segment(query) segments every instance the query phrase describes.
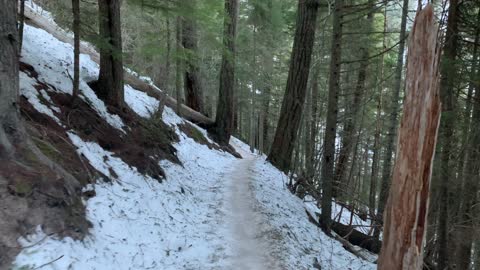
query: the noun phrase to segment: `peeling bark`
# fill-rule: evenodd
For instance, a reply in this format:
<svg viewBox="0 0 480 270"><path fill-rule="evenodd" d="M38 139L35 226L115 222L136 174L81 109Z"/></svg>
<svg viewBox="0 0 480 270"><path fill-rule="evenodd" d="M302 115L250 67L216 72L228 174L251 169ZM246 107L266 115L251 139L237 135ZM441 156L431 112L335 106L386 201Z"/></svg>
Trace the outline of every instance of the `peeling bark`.
<svg viewBox="0 0 480 270"><path fill-rule="evenodd" d="M385 213L384 238L378 268L387 270L404 269L421 269L423 264L423 250L427 221L426 223L429 195L429 190L433 160L440 117L441 108L439 92L439 74L438 70L439 54L439 47L437 37L438 27L435 23L434 11L430 4L425 9L418 12L413 27L409 43L408 62L406 80L406 96L403 115L399 132L396 162L394 168L392 185Z"/></svg>

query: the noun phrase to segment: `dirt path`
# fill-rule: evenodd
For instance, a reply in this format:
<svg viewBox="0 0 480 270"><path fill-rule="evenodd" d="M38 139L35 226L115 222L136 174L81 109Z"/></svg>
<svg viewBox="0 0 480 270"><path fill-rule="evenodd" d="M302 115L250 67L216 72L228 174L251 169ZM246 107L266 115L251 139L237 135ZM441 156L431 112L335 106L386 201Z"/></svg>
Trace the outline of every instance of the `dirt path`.
<svg viewBox="0 0 480 270"><path fill-rule="evenodd" d="M256 157L250 153L243 151L239 153L245 158L238 161L237 165L228 178L226 202L229 209L227 216L227 223L230 229L233 250L232 267L233 270L240 269L258 270L267 269L280 269L275 266L276 262L268 253L269 249L268 240L262 237L260 227L262 223L263 216L259 213L255 211L255 204L256 200L253 196L250 182L253 178L251 168L255 161Z"/></svg>

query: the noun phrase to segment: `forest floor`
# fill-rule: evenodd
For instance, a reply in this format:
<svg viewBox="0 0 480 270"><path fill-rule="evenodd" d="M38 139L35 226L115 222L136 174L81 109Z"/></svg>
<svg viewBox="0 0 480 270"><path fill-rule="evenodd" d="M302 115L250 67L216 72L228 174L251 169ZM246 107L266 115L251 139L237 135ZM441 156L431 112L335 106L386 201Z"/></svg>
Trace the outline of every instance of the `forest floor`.
<svg viewBox="0 0 480 270"><path fill-rule="evenodd" d="M341 243L326 235L314 224L310 222L306 210L314 217L321 211L311 198L301 199L291 193L285 185L289 178L270 164L264 155L250 154L248 145L235 138L231 138L231 144L244 158L239 159L223 151L210 140L206 131L180 117L168 107L162 112L162 121L178 138L173 141L171 146L178 162L147 154L145 158L152 160L164 170L165 177L160 180L143 173L125 157L114 152L109 144L103 144L97 137L85 136L66 119L61 118L64 108L53 98L59 94L71 95L72 83L69 76L72 72L73 48L43 30L26 25L22 61L32 66L38 74L34 80L29 73L21 72L20 77L21 94L37 113L55 122L66 131L65 139L88 164L107 179L94 179L92 183L84 187L83 192L93 195L81 200L85 207L85 218L92 224L83 240L50 233L40 224L33 233L17 239L22 248L14 262L13 269L70 269L74 270L95 269L113 270L142 269L299 269L375 269L376 256L365 252L362 259L345 250ZM95 94L88 84L98 76L98 65L87 55L81 54L81 80L80 97L95 113L102 125L106 125L123 139L128 139L134 129L124 117L110 110ZM159 100L126 84L125 89L125 101L134 114L148 122L159 107ZM369 223L334 204L333 217L346 224L353 218L353 225L368 227ZM37 90L37 82L42 82L46 87Z"/></svg>

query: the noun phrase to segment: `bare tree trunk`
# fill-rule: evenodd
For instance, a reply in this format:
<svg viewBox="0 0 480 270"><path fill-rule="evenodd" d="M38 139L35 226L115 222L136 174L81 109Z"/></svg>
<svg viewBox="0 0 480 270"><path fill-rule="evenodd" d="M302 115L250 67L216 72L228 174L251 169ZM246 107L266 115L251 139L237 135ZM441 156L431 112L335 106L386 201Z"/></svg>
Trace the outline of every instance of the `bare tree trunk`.
<svg viewBox="0 0 480 270"><path fill-rule="evenodd" d="M219 93L215 125L215 134L219 143L224 144L228 144L231 135L233 131L233 100L235 80L235 54L236 52L235 43L237 28L238 6L238 0L225 0L224 35L223 40L224 48L222 56L222 64L220 74L220 82Z"/></svg>
<svg viewBox="0 0 480 270"><path fill-rule="evenodd" d="M344 0L335 0L335 8L333 16L333 28L330 69L327 116L324 140L323 144L324 148L321 176L322 182L322 195L321 206L322 210L320 222L323 230L329 235L331 231L331 209L333 192L334 180L335 145L338 109L338 96L340 87L341 55L343 24L342 25Z"/></svg>
<svg viewBox="0 0 480 270"><path fill-rule="evenodd" d="M370 214L372 218L372 224L374 231L373 235L377 239L379 238L380 234L381 217L377 215L375 209L376 204L377 188L377 181L379 170L379 157L381 150L380 141L382 118L382 102L384 83L384 53L380 58L380 73L378 77L377 82L380 80L377 96L376 126L375 130L373 150L372 165L371 170L369 206L370 210ZM384 12L384 32L388 31L387 30L387 7L385 7ZM383 36L382 46L383 50L386 50L386 35Z"/></svg>
<svg viewBox="0 0 480 270"><path fill-rule="evenodd" d="M395 69L394 87L390 103L390 117L387 121L386 147L383 165L381 183L378 206L377 216L382 219L388 196L390 187L392 162L392 156L394 149L396 134L399 105L400 93L402 82L403 65L406 39L406 29L408 12L409 0L403 0L403 4L400 33L399 38L399 48L397 56L397 61ZM379 222L383 223L380 219Z"/></svg>
<svg viewBox="0 0 480 270"><path fill-rule="evenodd" d="M309 136L305 139L308 141L305 152L306 152L306 175L307 179L313 179L314 175L314 156L316 145L317 128L316 127L317 120L318 102L318 94L319 90L318 83L319 85L318 79L320 75L320 63L319 63L313 67L314 71L313 76L311 80L310 101L310 113L306 116L308 119L308 126L309 130L308 134Z"/></svg>
<svg viewBox="0 0 480 270"><path fill-rule="evenodd" d="M23 43L23 39L25 20L25 0L20 0L20 4L19 21L19 55L21 54L22 50Z"/></svg>
<svg viewBox="0 0 480 270"><path fill-rule="evenodd" d="M165 72L165 79L166 77L165 85L166 89L164 90L168 93L173 95L173 91L172 91L170 82L171 64L171 22L170 24L171 18L167 14L166 23L166 29L167 49L166 57Z"/></svg>
<svg viewBox="0 0 480 270"><path fill-rule="evenodd" d="M205 114L204 105L202 83L201 85L200 70L198 60L198 34L195 20L188 18L184 18L182 24L182 43L186 52L185 67L184 89L185 99L185 104L189 107L201 113ZM195 6L195 1L193 5Z"/></svg>
<svg viewBox="0 0 480 270"><path fill-rule="evenodd" d="M78 96L79 92L80 70L80 0L72 0L73 23L74 41L74 66L73 87L72 98L74 99Z"/></svg>
<svg viewBox="0 0 480 270"><path fill-rule="evenodd" d="M434 11L432 5L428 5L425 9L418 12L412 30L409 45L406 85L407 93L404 106L404 112L399 133L396 162L394 168L392 185L385 213L385 220L383 241L381 254L378 261L378 269L386 270L405 269L422 269L423 263L423 252L429 196L429 190L432 167L441 110L439 91L439 79L438 64L440 51L437 36L438 28L435 23Z"/></svg>
<svg viewBox="0 0 480 270"><path fill-rule="evenodd" d="M183 71L182 64L182 59L181 55L183 54L182 45L182 19L179 15L176 20L176 97L177 101L176 106L176 111L179 116L181 116L181 111L182 97L181 93L182 89L182 75Z"/></svg>
<svg viewBox="0 0 480 270"><path fill-rule="evenodd" d="M11 140L21 135L19 128L18 109L16 105L18 103L19 81L19 66L18 62L19 40L16 17L17 11L17 1L7 0L0 0L0 90L0 158L11 158L15 150Z"/></svg>
<svg viewBox="0 0 480 270"><path fill-rule="evenodd" d="M268 160L279 169L287 172L290 168L292 154L297 137L304 105L312 53L314 42L317 16L319 4L319 0L299 0L295 34L293 47L290 61L290 65L286 88L282 104L280 115Z"/></svg>
<svg viewBox="0 0 480 270"><path fill-rule="evenodd" d="M97 91L99 96L104 98L108 104L113 106L124 107L124 93L123 72L121 27L120 14L121 0L98 0L99 10L99 30L101 38L103 39L100 48L100 72L97 87Z"/></svg>

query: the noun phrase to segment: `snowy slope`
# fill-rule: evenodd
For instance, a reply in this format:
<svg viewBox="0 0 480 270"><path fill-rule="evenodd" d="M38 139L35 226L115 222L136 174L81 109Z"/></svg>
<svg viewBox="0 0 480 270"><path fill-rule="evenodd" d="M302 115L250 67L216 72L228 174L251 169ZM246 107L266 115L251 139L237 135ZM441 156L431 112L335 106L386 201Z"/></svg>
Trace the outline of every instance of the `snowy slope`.
<svg viewBox="0 0 480 270"><path fill-rule="evenodd" d="M120 159L94 142L84 141L72 131L68 132L70 140L87 159L93 167L115 180L109 183L99 182L86 188L95 191L96 196L84 202L87 207L87 216L94 226L84 242L75 241L70 238L59 239L55 235L47 236L38 228L36 234L18 240L25 247L16 259L14 269L33 269L43 265L43 269L231 269L238 256L239 239L232 227L232 222L246 222L255 234L253 240L261 246L271 259L276 259L275 267L279 269L314 269L314 262L318 261L323 269L375 269L375 264L357 258L348 252L337 242L326 236L314 225L308 221L304 202L290 193L285 187L286 176L272 166L261 156L247 156L251 160L243 173L235 169L241 161L224 152L210 149L206 146L199 144L180 131L177 125L185 122L167 107L163 114L164 121L175 129L181 140L174 145L182 165L174 164L168 161L158 161L166 172L167 180L162 183L143 175ZM53 86L56 91L70 93L72 87L69 75L72 71L73 50L71 46L60 42L43 30L26 26L22 61L32 65L39 74L38 79ZM97 98L86 82L95 78L99 67L86 55L81 55L81 97L86 101L115 129L129 130L120 117L109 113L103 101ZM256 219L240 221L234 218L230 202L232 181L248 181L249 202ZM37 111L55 119L57 109L46 93L38 92L33 86L34 82L22 72L21 77L21 92ZM142 117L147 117L158 107L158 101L126 85L125 92L126 103ZM238 140L232 138L232 143L242 154L247 155L247 146ZM198 130L206 136L205 130Z"/></svg>

